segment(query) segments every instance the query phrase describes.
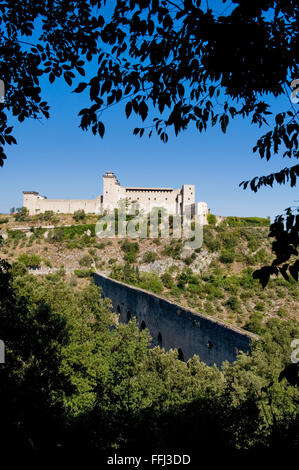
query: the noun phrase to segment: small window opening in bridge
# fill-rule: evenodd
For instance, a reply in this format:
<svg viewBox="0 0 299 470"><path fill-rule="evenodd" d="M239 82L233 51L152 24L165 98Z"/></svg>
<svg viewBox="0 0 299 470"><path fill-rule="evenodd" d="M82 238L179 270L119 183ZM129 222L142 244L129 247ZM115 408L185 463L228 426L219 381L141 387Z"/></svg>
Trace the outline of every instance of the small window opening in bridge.
<svg viewBox="0 0 299 470"><path fill-rule="evenodd" d="M120 306L118 305L117 304L117 309L116 310L119 315L121 312Z"/></svg>
<svg viewBox="0 0 299 470"><path fill-rule="evenodd" d="M178 348L178 359L182 361L184 361L184 356L183 352L181 348Z"/></svg>
<svg viewBox="0 0 299 470"><path fill-rule="evenodd" d="M162 347L162 335L159 331L158 335L158 339L157 337L158 340L158 343L159 347Z"/></svg>
<svg viewBox="0 0 299 470"><path fill-rule="evenodd" d="M213 343L210 341L208 341L207 343L207 347L210 351L213 347Z"/></svg>
<svg viewBox="0 0 299 470"><path fill-rule="evenodd" d="M129 322L132 318L132 316L130 311L128 311L127 314L127 322Z"/></svg>
<svg viewBox="0 0 299 470"><path fill-rule="evenodd" d="M143 321L142 320L140 327L140 331L143 331L146 327L146 323Z"/></svg>

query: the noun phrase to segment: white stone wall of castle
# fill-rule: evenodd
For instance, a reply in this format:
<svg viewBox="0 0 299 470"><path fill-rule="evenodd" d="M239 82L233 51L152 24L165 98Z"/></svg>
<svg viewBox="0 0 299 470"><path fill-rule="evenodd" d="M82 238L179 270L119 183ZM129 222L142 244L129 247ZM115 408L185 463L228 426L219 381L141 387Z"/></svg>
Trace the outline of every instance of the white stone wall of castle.
<svg viewBox="0 0 299 470"><path fill-rule="evenodd" d="M103 180L103 209L112 209L117 207L117 202L121 199L125 198L125 188L121 187L118 183L115 176L108 176L104 175Z"/></svg>
<svg viewBox="0 0 299 470"><path fill-rule="evenodd" d="M195 202L195 185L186 185L186 184L182 186L182 212L185 213L190 213L191 211L192 206Z"/></svg>
<svg viewBox="0 0 299 470"><path fill-rule="evenodd" d="M141 190L130 190L126 189L125 193L125 197L131 202L135 201L143 208L145 212L149 212L155 207L161 207L165 208L168 212L174 214L178 213L178 204L176 200L178 195L180 191L176 190L168 191L170 190L149 190L145 189Z"/></svg>
<svg viewBox="0 0 299 470"><path fill-rule="evenodd" d="M149 188L131 188L121 187L113 172L107 172L103 177L103 196L98 196L95 200L83 199L66 200L60 199L48 199L35 192L25 192L23 196L23 206L28 209L30 215L35 215L50 210L56 213L73 213L78 210L83 210L87 213L99 213L102 209L107 210L112 210L118 207L118 201L126 199L130 202L135 201L147 213L156 207L163 207L171 214L192 214L201 215L204 224L207 224L208 207L205 202L195 203L195 185L183 185L181 189Z"/></svg>
<svg viewBox="0 0 299 470"><path fill-rule="evenodd" d="M205 225L209 222L207 222L207 217L209 212L207 203L202 201L200 202L195 203L195 213L196 215L200 215L202 217L202 221L203 225Z"/></svg>
<svg viewBox="0 0 299 470"><path fill-rule="evenodd" d="M52 211L55 213L68 213L72 214L79 210L83 210L87 213L99 213L101 206L101 196L94 200L84 199L65 200L63 199L47 199L40 196L32 195L26 195L25 193L24 197L23 206L29 210L29 215L34 215L42 213L46 211Z"/></svg>

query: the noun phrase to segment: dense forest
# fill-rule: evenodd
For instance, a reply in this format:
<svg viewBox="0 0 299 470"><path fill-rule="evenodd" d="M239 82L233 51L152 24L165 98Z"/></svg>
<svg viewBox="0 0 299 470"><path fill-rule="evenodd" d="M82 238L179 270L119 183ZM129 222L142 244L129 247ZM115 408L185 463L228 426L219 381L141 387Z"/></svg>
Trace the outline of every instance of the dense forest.
<svg viewBox="0 0 299 470"><path fill-rule="evenodd" d="M298 407L299 393L294 363L290 367L291 341L299 335L298 323L290 319L270 318L250 353L241 353L234 364L224 363L221 370L206 366L196 355L186 363L179 360L176 349L166 352L158 347L150 348L151 339L148 330L140 331L134 319L127 324L119 324L117 316L112 310L110 300L102 298L92 279L83 287L73 286L60 276L37 276L29 274L25 265L19 262L8 263L2 260L0 274L0 332L5 341L6 362L0 368L0 396L2 440L6 448L21 449L33 447L37 449L54 449L58 445L64 448L96 449L104 453L112 449L121 451L139 448L139 452L156 452L197 453L199 445L204 450L217 443L217 447L227 450L273 448L279 443L279 449L298 447Z"/></svg>

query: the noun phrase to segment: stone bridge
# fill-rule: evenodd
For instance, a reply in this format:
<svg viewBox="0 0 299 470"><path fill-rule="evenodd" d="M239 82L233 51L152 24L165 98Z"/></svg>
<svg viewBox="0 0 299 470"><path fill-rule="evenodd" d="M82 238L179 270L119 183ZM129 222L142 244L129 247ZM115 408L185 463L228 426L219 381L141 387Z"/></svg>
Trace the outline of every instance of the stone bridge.
<svg viewBox="0 0 299 470"><path fill-rule="evenodd" d="M257 340L258 336L205 315L183 307L142 289L134 287L112 279L102 274L94 273L94 279L96 284L102 288L102 295L111 299L114 311L120 315L120 321L125 323L135 316L140 329L148 328L152 338L152 345L163 347L167 350L177 347L180 359L187 360L196 354L209 366L215 364L220 368L223 361L234 362L239 351L248 352L252 340Z"/></svg>

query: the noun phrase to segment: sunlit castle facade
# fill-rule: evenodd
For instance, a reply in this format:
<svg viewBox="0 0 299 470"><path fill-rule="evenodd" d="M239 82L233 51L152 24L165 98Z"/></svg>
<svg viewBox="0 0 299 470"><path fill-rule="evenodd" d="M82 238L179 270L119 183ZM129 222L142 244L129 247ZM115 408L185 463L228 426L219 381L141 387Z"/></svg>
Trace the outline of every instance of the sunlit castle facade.
<svg viewBox="0 0 299 470"><path fill-rule="evenodd" d="M155 207L162 207L166 209L169 214L193 214L200 215L204 224L207 224L208 207L206 202L195 202L195 185L189 184L182 185L181 189L145 187L125 187L121 186L114 173L108 170L103 176L103 195L91 200L87 199L72 199L68 200L58 199L49 199L45 196L41 196L38 192L32 191L23 191L23 206L27 208L30 216L50 211L57 213L62 213L71 214L78 210L83 210L87 213L101 213L106 210L112 210L118 207L120 200L130 203L134 202L148 214Z"/></svg>

